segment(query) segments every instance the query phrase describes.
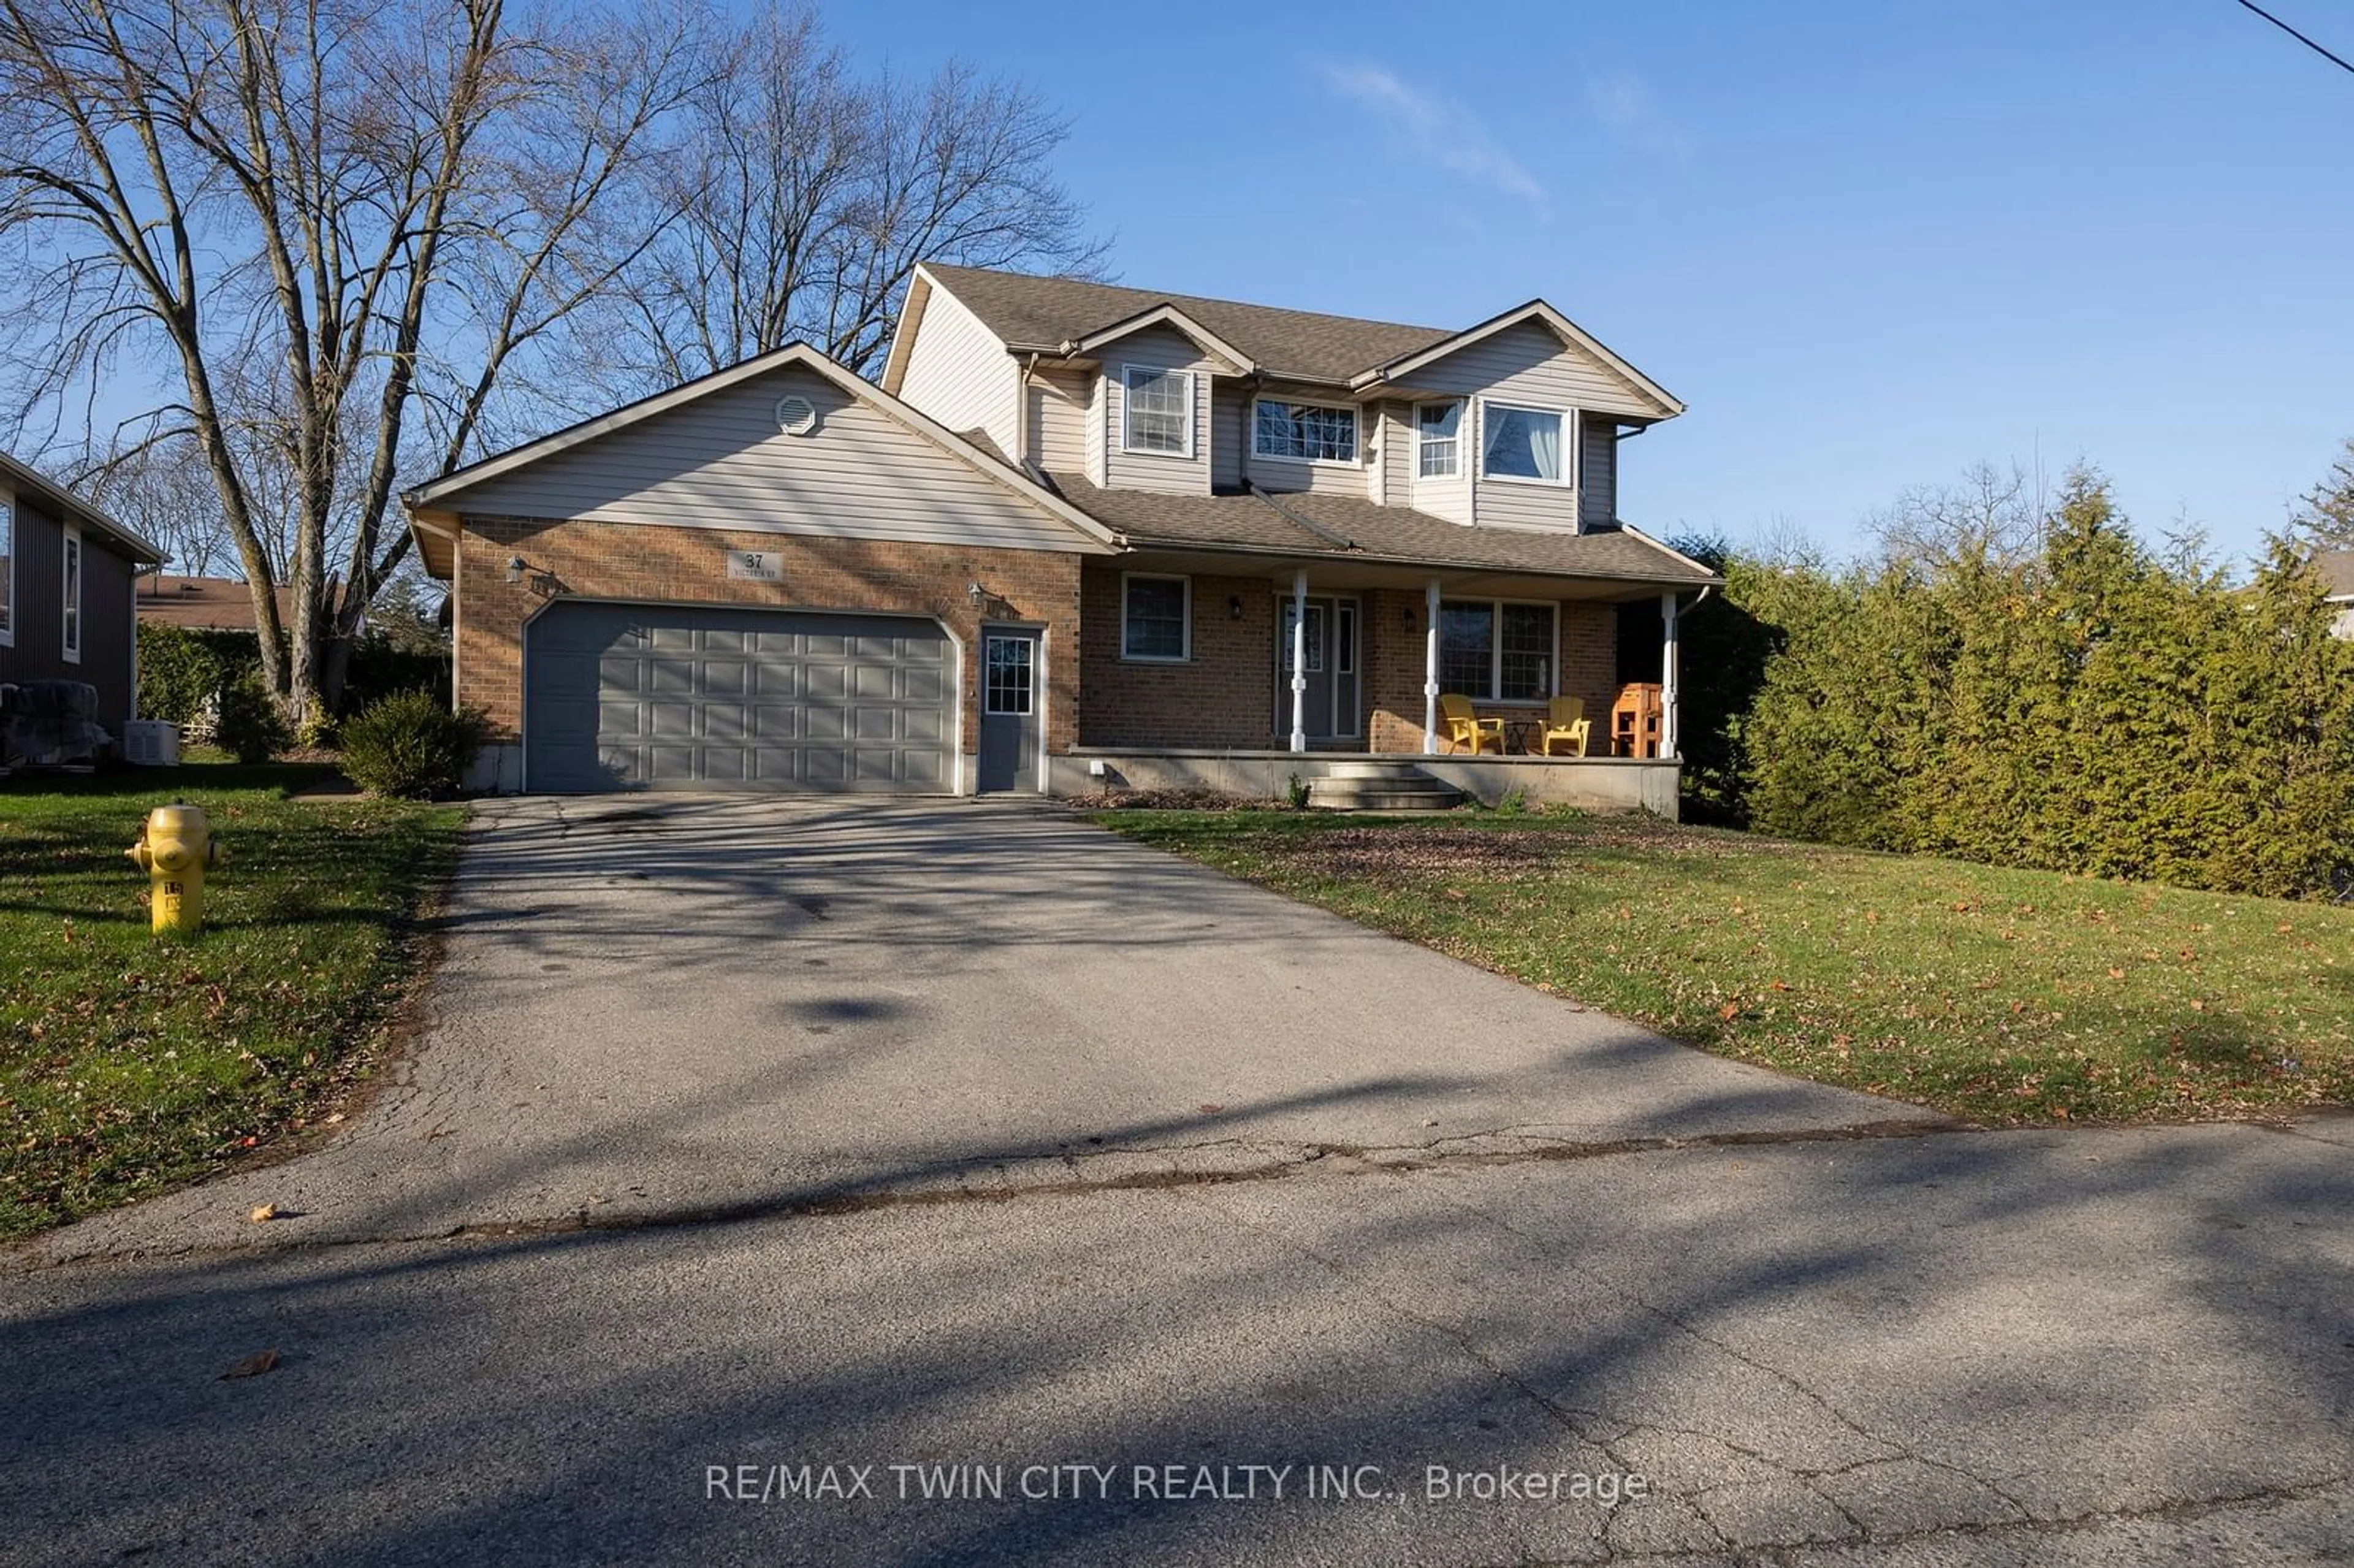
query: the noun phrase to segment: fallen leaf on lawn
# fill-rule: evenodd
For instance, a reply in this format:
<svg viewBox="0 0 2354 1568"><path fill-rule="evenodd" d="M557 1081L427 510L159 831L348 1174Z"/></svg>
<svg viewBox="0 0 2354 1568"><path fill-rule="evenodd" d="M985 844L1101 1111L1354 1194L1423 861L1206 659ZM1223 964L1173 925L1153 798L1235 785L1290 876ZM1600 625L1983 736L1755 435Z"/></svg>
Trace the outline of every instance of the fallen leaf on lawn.
<svg viewBox="0 0 2354 1568"><path fill-rule="evenodd" d="M1770 989L1778 991L1787 991L1792 989L1787 982L1777 980L1770 982Z"/></svg>
<svg viewBox="0 0 2354 1568"><path fill-rule="evenodd" d="M2112 967L2107 972L2110 980L2121 980L2125 978L2126 971L2120 968Z"/></svg>
<svg viewBox="0 0 2354 1568"><path fill-rule="evenodd" d="M279 1211L275 1203L264 1203L250 1210L249 1218L253 1223L265 1223L272 1221L279 1216Z"/></svg>
<svg viewBox="0 0 2354 1568"><path fill-rule="evenodd" d="M1719 1015L1722 1019L1729 1022L1736 1018L1740 1011L1738 1004L1730 1002L1723 1005L1719 1011Z"/></svg>
<svg viewBox="0 0 2354 1568"><path fill-rule="evenodd" d="M2189 1006L2193 1012L2204 1012L2206 1005L2202 999L2194 998L2190 1000Z"/></svg>
<svg viewBox="0 0 2354 1568"><path fill-rule="evenodd" d="M323 1125L332 1125L339 1123L345 1119L345 1113L335 1112L322 1118Z"/></svg>
<svg viewBox="0 0 2354 1568"><path fill-rule="evenodd" d="M237 1363L221 1375L223 1381L258 1376L274 1369L279 1361L279 1353L274 1348L263 1351Z"/></svg>

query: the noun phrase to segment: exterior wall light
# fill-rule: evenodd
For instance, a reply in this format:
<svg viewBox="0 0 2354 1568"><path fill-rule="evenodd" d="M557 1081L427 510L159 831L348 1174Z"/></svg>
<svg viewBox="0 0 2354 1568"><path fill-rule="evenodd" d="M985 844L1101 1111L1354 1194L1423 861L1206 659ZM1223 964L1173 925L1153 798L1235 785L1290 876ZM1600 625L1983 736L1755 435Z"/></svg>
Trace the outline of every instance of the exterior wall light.
<svg viewBox="0 0 2354 1568"><path fill-rule="evenodd" d="M526 569L526 564L520 556L512 556L505 566L505 581L510 584L518 584L522 582Z"/></svg>
<svg viewBox="0 0 2354 1568"><path fill-rule="evenodd" d="M1229 603L1230 619L1239 620L1245 615L1245 606L1241 596L1231 596Z"/></svg>

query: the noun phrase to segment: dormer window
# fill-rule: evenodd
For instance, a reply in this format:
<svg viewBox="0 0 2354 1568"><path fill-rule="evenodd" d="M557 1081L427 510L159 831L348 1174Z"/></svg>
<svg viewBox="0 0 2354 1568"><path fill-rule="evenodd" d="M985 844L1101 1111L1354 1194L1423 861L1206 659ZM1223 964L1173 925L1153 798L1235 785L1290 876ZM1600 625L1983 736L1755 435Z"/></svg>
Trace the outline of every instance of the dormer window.
<svg viewBox="0 0 2354 1568"><path fill-rule="evenodd" d="M1358 457L1357 409L1348 405L1331 406L1260 399L1255 403L1253 452L1256 457L1311 462L1354 465Z"/></svg>
<svg viewBox="0 0 2354 1568"><path fill-rule="evenodd" d="M1193 376L1186 371L1128 366L1123 372L1125 391L1122 444L1125 450L1190 458L1193 454Z"/></svg>
<svg viewBox="0 0 2354 1568"><path fill-rule="evenodd" d="M1416 471L1418 478L1453 478L1460 473L1460 429L1463 405L1458 402L1416 405L1416 411L1417 464Z"/></svg>

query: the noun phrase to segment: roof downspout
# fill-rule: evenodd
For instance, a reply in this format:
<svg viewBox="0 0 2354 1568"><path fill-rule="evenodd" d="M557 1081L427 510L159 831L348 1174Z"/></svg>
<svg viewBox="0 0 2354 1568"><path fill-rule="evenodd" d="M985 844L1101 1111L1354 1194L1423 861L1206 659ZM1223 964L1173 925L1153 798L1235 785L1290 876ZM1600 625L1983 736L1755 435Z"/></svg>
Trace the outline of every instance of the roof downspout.
<svg viewBox="0 0 2354 1568"><path fill-rule="evenodd" d="M1024 359L1017 360L1016 401L1014 426L1014 466L1026 469L1030 464L1031 432L1028 413L1028 397L1039 355L1034 351Z"/></svg>

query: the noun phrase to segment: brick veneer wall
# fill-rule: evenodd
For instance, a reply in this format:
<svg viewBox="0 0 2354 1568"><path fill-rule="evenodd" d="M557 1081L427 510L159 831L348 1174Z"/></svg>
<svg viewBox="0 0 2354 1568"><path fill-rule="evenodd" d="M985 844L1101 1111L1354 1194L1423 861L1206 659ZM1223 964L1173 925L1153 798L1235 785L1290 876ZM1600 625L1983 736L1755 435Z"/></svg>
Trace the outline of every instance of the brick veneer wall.
<svg viewBox="0 0 2354 1568"><path fill-rule="evenodd" d="M546 600L529 579L545 573L567 594L587 598L782 609L830 609L922 616L939 620L964 646L961 751L977 752L980 712L978 630L984 615L969 602L968 585L976 582L1004 602L990 607L988 619L1043 624L1048 694L1046 748L1058 754L1073 747L1081 704L1079 555L578 521L467 516L457 551L456 683L458 701L483 708L498 738L512 741L521 733L523 628ZM724 551L758 550L781 558L782 581L772 583L727 578ZM506 582L506 563L519 555L530 568L523 584Z"/></svg>
<svg viewBox="0 0 2354 1568"><path fill-rule="evenodd" d="M1121 660L1123 566L1117 560L1091 558L1082 566L1081 649L1085 670L1079 730L1080 743L1089 747L1205 747L1265 749L1275 746L1274 673L1277 599L1267 577L1192 577L1192 658L1185 663L1131 662ZM1231 600L1240 599L1244 614L1233 617Z"/></svg>

